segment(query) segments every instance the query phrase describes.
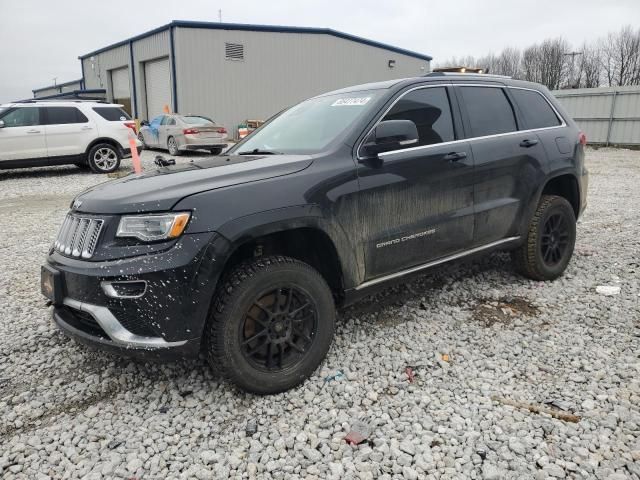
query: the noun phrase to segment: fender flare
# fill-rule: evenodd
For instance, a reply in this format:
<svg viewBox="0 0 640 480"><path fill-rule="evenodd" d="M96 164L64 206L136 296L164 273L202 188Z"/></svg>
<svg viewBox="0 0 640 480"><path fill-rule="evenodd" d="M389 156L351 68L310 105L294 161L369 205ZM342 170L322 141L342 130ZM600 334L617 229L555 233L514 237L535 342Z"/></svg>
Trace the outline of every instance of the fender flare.
<svg viewBox="0 0 640 480"><path fill-rule="evenodd" d="M334 247L338 262L338 266L346 289L359 283L359 276L357 266L355 262L355 246L346 236L342 228L327 221L321 213L320 209L314 205L299 205L260 212L233 219L217 228L216 232L229 241L230 247L225 263L238 247L253 240L266 235L304 228L315 230L325 235Z"/></svg>

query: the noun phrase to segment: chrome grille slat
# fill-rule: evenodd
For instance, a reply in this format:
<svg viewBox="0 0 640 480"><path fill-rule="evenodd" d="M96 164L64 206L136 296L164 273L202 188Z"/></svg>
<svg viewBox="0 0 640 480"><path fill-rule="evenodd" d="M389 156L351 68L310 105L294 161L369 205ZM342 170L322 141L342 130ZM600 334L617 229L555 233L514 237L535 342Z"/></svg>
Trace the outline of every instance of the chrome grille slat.
<svg viewBox="0 0 640 480"><path fill-rule="evenodd" d="M87 259L92 257L95 250L104 221L101 219L73 214L68 214L63 222L53 246L54 249L60 253L68 256Z"/></svg>
<svg viewBox="0 0 640 480"><path fill-rule="evenodd" d="M57 249L59 248L61 240L63 237L65 231L66 233L66 229L68 226L70 219L69 215L66 215L64 220L60 228L55 241L54 244L54 248Z"/></svg>
<svg viewBox="0 0 640 480"><path fill-rule="evenodd" d="M72 249L72 256L80 256L85 239L88 228L91 222L91 220L87 218L82 218L79 224L79 228Z"/></svg>

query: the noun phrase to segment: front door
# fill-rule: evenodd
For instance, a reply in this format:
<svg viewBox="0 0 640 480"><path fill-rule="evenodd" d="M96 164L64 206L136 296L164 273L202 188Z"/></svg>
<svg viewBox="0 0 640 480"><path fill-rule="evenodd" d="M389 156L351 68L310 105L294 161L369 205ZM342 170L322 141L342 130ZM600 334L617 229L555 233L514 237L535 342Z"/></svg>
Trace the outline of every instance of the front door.
<svg viewBox="0 0 640 480"><path fill-rule="evenodd" d="M457 139L449 92L445 86L420 88L404 93L382 120L411 120L416 124L419 136L419 144L410 148L380 154L378 159L361 160L358 172L360 185L359 206L364 247L367 280L434 260L464 249L473 240L473 157L467 141Z"/></svg>
<svg viewBox="0 0 640 480"><path fill-rule="evenodd" d="M36 107L26 106L12 109L3 114L0 118L5 124L0 130L0 161L19 160L38 158L45 158L47 155L47 150L45 134L45 130L40 121L40 108Z"/></svg>

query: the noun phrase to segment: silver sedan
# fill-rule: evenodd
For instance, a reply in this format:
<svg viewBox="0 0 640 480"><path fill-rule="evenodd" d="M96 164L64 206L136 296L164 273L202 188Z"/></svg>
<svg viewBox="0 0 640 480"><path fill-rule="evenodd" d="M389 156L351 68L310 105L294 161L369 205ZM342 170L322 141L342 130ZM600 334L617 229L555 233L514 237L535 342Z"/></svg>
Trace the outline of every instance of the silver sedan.
<svg viewBox="0 0 640 480"><path fill-rule="evenodd" d="M215 124L212 120L204 116L196 115L163 114L156 117L150 122L143 122L138 137L144 148L156 148L167 149L171 155L175 156L189 150L208 150L215 155L220 154L227 145L227 132L226 128Z"/></svg>

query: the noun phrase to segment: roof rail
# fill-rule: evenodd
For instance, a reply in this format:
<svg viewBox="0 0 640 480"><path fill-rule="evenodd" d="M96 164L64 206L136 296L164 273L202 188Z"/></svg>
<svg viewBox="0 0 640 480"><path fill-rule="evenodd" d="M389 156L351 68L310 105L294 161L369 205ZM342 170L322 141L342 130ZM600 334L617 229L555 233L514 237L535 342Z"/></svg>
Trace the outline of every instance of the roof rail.
<svg viewBox="0 0 640 480"><path fill-rule="evenodd" d="M80 98L72 97L68 97L66 98L58 98L28 99L15 101L10 103L22 104L35 103L53 103L57 102L80 103L86 102L95 103L103 103L108 104L112 103L103 99Z"/></svg>
<svg viewBox="0 0 640 480"><path fill-rule="evenodd" d="M512 79L512 77L510 76L494 74L476 73L449 72L431 72L424 75L424 77L439 76L475 76L484 77L499 78Z"/></svg>

